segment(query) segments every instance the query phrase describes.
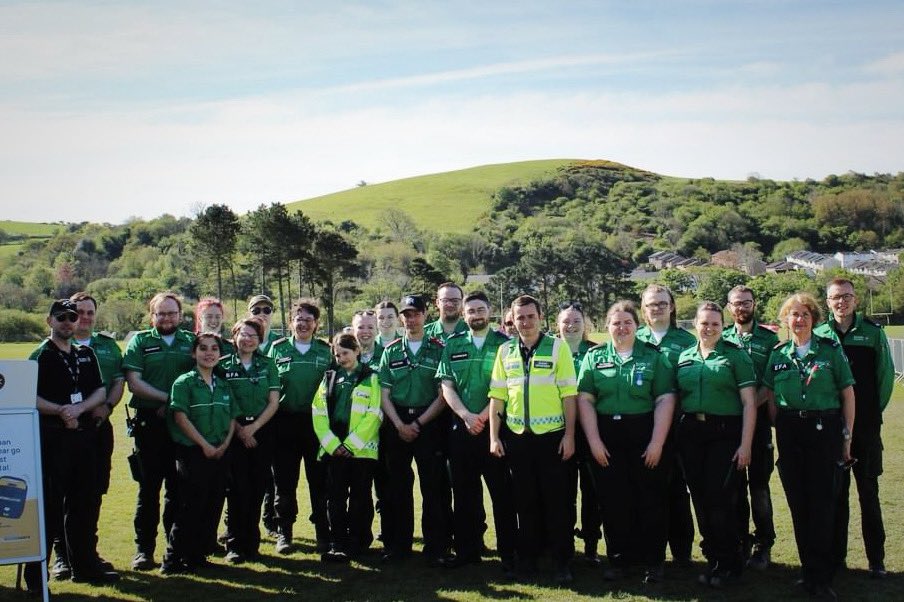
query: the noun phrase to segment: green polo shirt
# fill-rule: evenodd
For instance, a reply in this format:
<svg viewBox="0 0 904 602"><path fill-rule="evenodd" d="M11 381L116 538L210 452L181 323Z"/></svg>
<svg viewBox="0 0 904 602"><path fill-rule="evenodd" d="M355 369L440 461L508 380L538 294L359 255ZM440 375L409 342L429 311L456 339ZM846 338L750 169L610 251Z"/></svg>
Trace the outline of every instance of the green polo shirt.
<svg viewBox="0 0 904 602"><path fill-rule="evenodd" d="M473 341L472 332L458 333L448 338L436 376L438 380L452 382L464 406L472 413L481 413L487 404L493 366L499 346L508 341L508 337L488 328L483 345L478 349Z"/></svg>
<svg viewBox="0 0 904 602"><path fill-rule="evenodd" d="M88 344L94 352L98 362L103 380L108 394L113 383L118 379L123 379L124 377L122 365L123 357L119 346L114 338L106 334L100 333L93 333Z"/></svg>
<svg viewBox="0 0 904 602"><path fill-rule="evenodd" d="M661 353L656 346L651 343L635 340L631 357L624 359L617 353L611 341L591 348L583 358L578 373L578 391L591 394L595 397L595 408L599 414L607 415L648 413L654 409L655 398L676 390L674 372L665 354Z"/></svg>
<svg viewBox="0 0 904 602"><path fill-rule="evenodd" d="M793 341L789 340L780 344L772 351L762 385L774 391L776 404L780 409L807 410L827 410L840 408L840 391L855 383L849 364L840 344L833 340L814 335L811 339L810 349L804 358L797 358Z"/></svg>
<svg viewBox="0 0 904 602"><path fill-rule="evenodd" d="M373 354L370 359L365 363L376 373L379 369L380 360L382 356L384 350L383 346L375 342L374 345ZM361 359L363 363L363 357L359 359Z"/></svg>
<svg viewBox="0 0 904 602"><path fill-rule="evenodd" d="M172 387L170 400L168 426L172 439L177 443L188 446L195 446L194 442L190 440L172 418L172 413L183 412L205 440L212 445L219 446L226 438L229 431L230 423L236 414L230 387L227 381L214 374L212 390L197 371L193 369L177 378Z"/></svg>
<svg viewBox="0 0 904 602"><path fill-rule="evenodd" d="M137 332L130 340L127 346L122 366L124 372L131 371L140 373L141 379L158 390L169 392L176 379L193 368L195 364L192 354L193 334L183 329L176 329L172 345L168 345L153 327L152 329ZM129 405L135 408L159 408L163 403L158 401L145 399L133 394Z"/></svg>
<svg viewBox="0 0 904 602"><path fill-rule="evenodd" d="M330 345L320 339L312 338L310 348L303 354L296 348L294 336L275 340L267 354L274 360L278 373L281 386L280 409L284 411L310 413L313 399L324 374L331 364L332 357Z"/></svg>
<svg viewBox="0 0 904 602"><path fill-rule="evenodd" d="M392 342L384 349L379 368L380 387L390 389L390 400L398 406L416 408L428 406L435 400L438 394L436 375L443 353L443 343L435 338L430 338L425 335L417 354L412 353L406 335Z"/></svg>
<svg viewBox="0 0 904 602"><path fill-rule="evenodd" d="M594 347L594 344L586 340L582 340L577 351L571 353L575 369L575 373L578 374L584 357L589 350ZM561 337L564 342L564 337Z"/></svg>
<svg viewBox="0 0 904 602"><path fill-rule="evenodd" d="M673 368L677 363L679 354L689 347L696 345L697 341L695 336L686 330L671 325L661 341L657 343L652 331L647 325L639 327L636 333L636 338L644 342L649 342L657 346L661 352L665 354Z"/></svg>
<svg viewBox="0 0 904 602"><path fill-rule="evenodd" d="M260 344L258 351L265 356L269 355L269 351L273 344L275 342L283 338L285 338L271 330L267 334L266 339L261 346Z"/></svg>
<svg viewBox="0 0 904 602"><path fill-rule="evenodd" d="M464 320L460 318L456 324L452 333L447 334L444 330L440 319L426 324L424 328L424 337L435 338L445 343L453 335L470 332Z"/></svg>
<svg viewBox="0 0 904 602"><path fill-rule="evenodd" d="M734 324L725 328L722 334L723 339L735 344L746 351L753 361L758 385L762 384L764 374L769 357L773 348L779 341L776 333L754 321L751 332L742 334L737 331Z"/></svg>
<svg viewBox="0 0 904 602"><path fill-rule="evenodd" d="M247 370L243 364L238 354L227 355L221 358L218 366L217 373L228 381L233 393L237 416L242 417L258 417L268 405L270 391L279 391L281 387L279 376L275 363L272 359L256 351L252 356L252 362Z"/></svg>
<svg viewBox="0 0 904 602"><path fill-rule="evenodd" d="M676 368L681 407L684 412L734 416L743 414L743 407L740 396L740 389L756 386L757 381L752 359L743 349L732 343L720 339L716 344L715 348L704 360L697 345L683 351L679 356Z"/></svg>

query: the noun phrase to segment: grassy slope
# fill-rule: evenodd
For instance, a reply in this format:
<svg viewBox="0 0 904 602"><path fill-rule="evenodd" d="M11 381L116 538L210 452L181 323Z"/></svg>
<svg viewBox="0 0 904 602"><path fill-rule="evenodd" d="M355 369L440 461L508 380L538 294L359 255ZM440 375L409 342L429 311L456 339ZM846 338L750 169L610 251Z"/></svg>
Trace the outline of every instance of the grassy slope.
<svg viewBox="0 0 904 602"><path fill-rule="evenodd" d="M157 572L141 573L126 570L134 551L132 525L136 487L129 477L126 458L132 444L123 434L124 411L119 407L113 419L117 431L111 492L106 496L101 521L100 552L124 574L117 586L100 588L80 584L51 582L51 589L61 599L141 600L216 599L222 602L245 600L460 600L467 601L505 599L538 600L669 600L720 599L743 600L784 599L795 595L792 585L799 565L793 539L789 514L777 472L771 478L778 540L773 551L774 566L764 573L747 572L741 585L722 594L703 589L694 582L703 565L698 547L694 552L695 567L682 569L667 564L667 581L657 586L640 585L640 575L629 577L616 590L602 580L599 570L578 558L575 562L575 585L568 589L555 588L546 580L537 585L504 582L496 561L489 561L478 567L449 570L426 569L417 556L396 567L383 565L375 553L347 567L321 564L313 550L313 527L301 517L295 535L302 548L289 557L276 556L267 537L262 546L264 561L235 567L226 565L222 558L213 558L216 568L198 576L162 578ZM836 589L846 600L900 600L900 574L904 552L904 540L899 536L904 520L904 457L898 452L904 448L904 387L898 385L885 417L885 471L880 484L887 532L887 565L895 574L883 583L867 579L855 493L853 486L848 563L851 570L836 579ZM15 572L12 566L0 568L0 601L17 599L12 588ZM0 358L20 358L35 347L31 344L0 344ZM298 493L299 517L308 516L309 504L303 478ZM493 529L491 520L487 541L493 547ZM164 548L159 536L157 560ZM374 523L375 533L379 530L379 518ZM417 506L420 497L415 486Z"/></svg>
<svg viewBox="0 0 904 602"><path fill-rule="evenodd" d="M444 232L469 232L478 217L488 209L491 194L499 187L517 183L526 183L571 162L571 160L555 159L488 165L461 170L409 178L381 184L373 184L323 196L288 204L289 211L300 210L315 220L329 219L336 223L349 219L370 227L376 225L378 216L387 208L399 208L409 214L421 228L436 229L440 223Z"/></svg>
<svg viewBox="0 0 904 602"><path fill-rule="evenodd" d="M11 235L22 235L30 237L46 237L52 235L54 231L60 227L58 224L22 222L7 220L0 220L0 229Z"/></svg>

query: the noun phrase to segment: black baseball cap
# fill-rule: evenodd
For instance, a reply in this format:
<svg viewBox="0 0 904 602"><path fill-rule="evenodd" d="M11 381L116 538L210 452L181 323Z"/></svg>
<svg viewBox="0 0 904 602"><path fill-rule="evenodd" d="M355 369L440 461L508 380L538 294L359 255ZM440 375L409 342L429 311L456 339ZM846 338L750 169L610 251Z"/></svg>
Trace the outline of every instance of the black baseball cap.
<svg viewBox="0 0 904 602"><path fill-rule="evenodd" d="M47 315L56 317L68 313L78 315L76 303L68 299L60 299L53 302Z"/></svg>
<svg viewBox="0 0 904 602"><path fill-rule="evenodd" d="M419 312L425 313L427 309L426 303L421 295L411 294L403 296L399 304L399 314L403 313L407 310L415 310Z"/></svg>

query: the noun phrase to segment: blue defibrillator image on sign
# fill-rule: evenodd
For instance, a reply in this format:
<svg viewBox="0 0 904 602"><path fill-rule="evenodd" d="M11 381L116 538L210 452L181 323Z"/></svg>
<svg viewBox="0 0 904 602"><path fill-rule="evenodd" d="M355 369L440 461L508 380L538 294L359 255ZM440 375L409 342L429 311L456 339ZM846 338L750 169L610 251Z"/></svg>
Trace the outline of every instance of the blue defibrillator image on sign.
<svg viewBox="0 0 904 602"><path fill-rule="evenodd" d="M16 519L20 518L24 510L27 493L27 483L22 479L9 476L2 476L0 479L0 517L7 518Z"/></svg>

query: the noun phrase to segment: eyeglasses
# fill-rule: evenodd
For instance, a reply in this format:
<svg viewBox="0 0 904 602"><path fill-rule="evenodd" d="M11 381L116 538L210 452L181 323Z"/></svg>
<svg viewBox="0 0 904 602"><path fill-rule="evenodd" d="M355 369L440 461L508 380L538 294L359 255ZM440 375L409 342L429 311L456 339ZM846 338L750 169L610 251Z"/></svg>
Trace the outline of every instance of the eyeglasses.
<svg viewBox="0 0 904 602"><path fill-rule="evenodd" d="M572 308L580 312L584 311L582 305L580 302L569 300L559 304L558 308L560 311Z"/></svg>
<svg viewBox="0 0 904 602"><path fill-rule="evenodd" d="M461 303L462 299L463 298L440 298L437 300L441 303L446 304L457 304Z"/></svg>
<svg viewBox="0 0 904 602"><path fill-rule="evenodd" d="M269 315L273 312L273 308L268 306L262 307L255 307L250 311L254 316L259 315L263 313L265 315Z"/></svg>
<svg viewBox="0 0 904 602"><path fill-rule="evenodd" d="M180 312L176 311L171 311L169 312L157 312L155 313L156 317L161 318L174 317L178 316Z"/></svg>
<svg viewBox="0 0 904 602"><path fill-rule="evenodd" d="M849 302L853 300L855 296L854 294L847 293L845 294L826 297L828 301L835 302L840 301Z"/></svg>
<svg viewBox="0 0 904 602"><path fill-rule="evenodd" d="M259 336L256 332L250 331L246 331L242 330L237 333L235 337L253 338L259 338Z"/></svg>
<svg viewBox="0 0 904 602"><path fill-rule="evenodd" d="M665 309L671 306L669 302L662 301L660 302L655 302L647 303L643 306L650 309Z"/></svg>
<svg viewBox="0 0 904 602"><path fill-rule="evenodd" d="M377 313L373 310L358 310L354 312L354 316L359 316L363 315L368 316L373 316Z"/></svg>
<svg viewBox="0 0 904 602"><path fill-rule="evenodd" d="M55 317L53 318L60 322L69 322L74 323L78 321L78 316L74 314L68 313L64 313L53 316Z"/></svg>
<svg viewBox="0 0 904 602"><path fill-rule="evenodd" d="M308 318L296 316L294 319L297 322L304 323L308 324L316 322L316 318Z"/></svg>
<svg viewBox="0 0 904 602"><path fill-rule="evenodd" d="M741 301L731 302L728 304L735 308L739 308L748 309L752 307L754 303L752 300Z"/></svg>

